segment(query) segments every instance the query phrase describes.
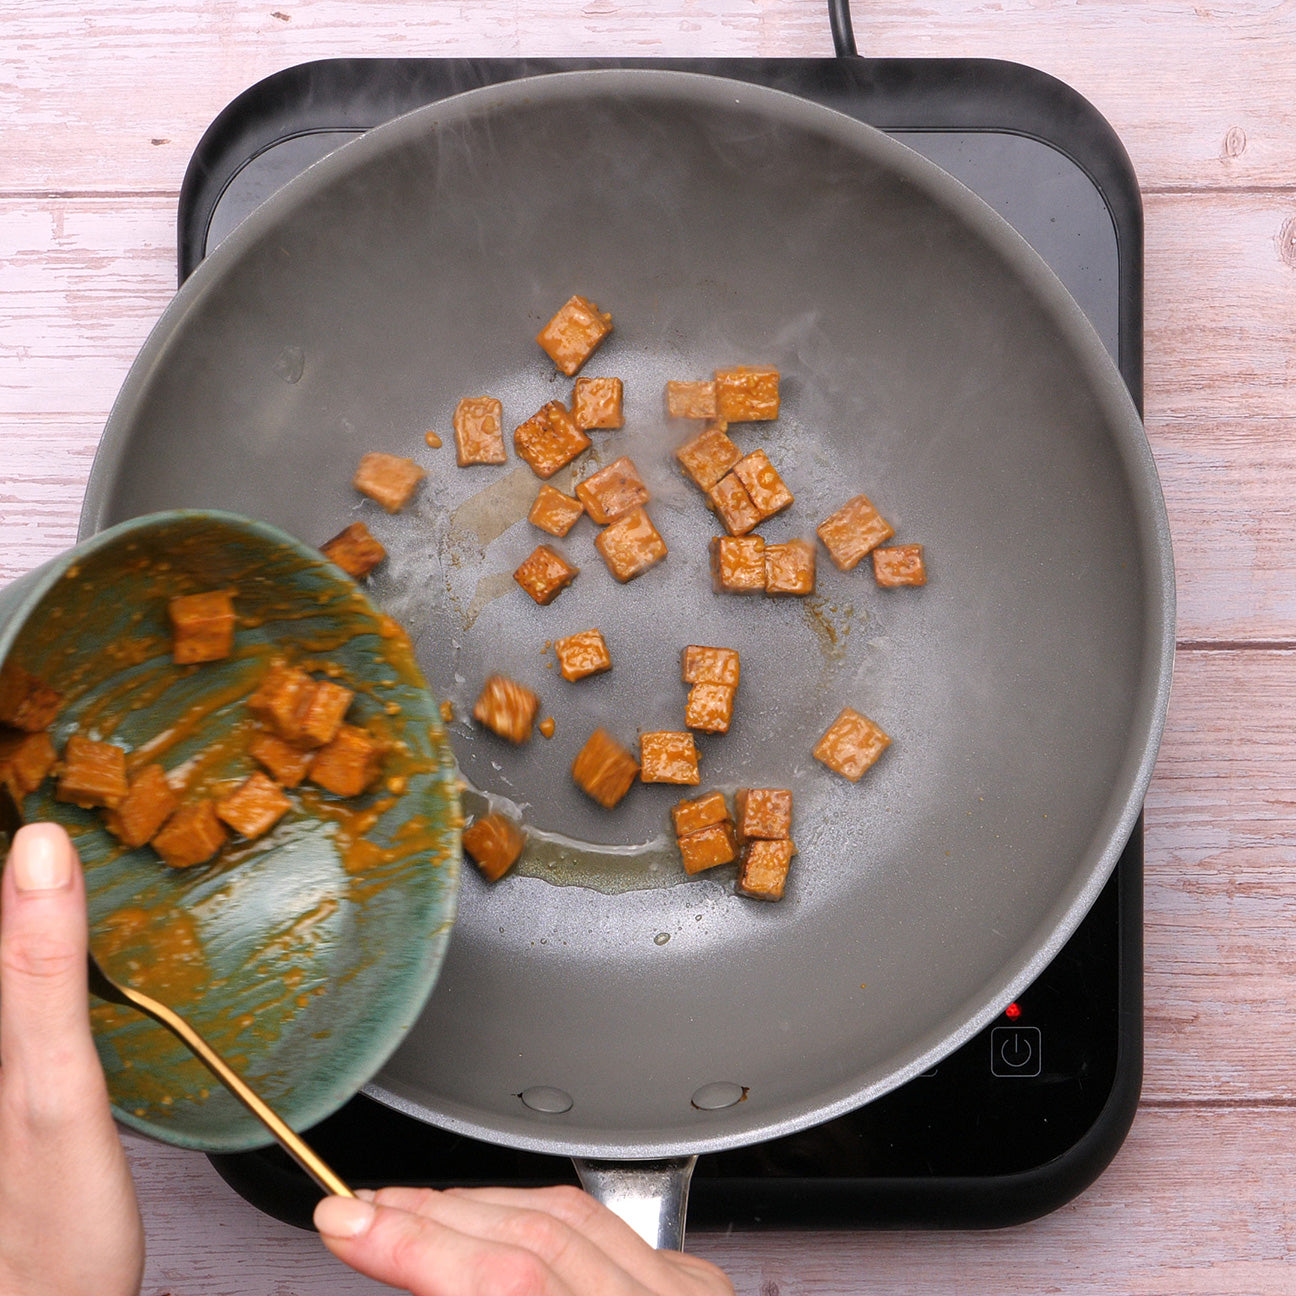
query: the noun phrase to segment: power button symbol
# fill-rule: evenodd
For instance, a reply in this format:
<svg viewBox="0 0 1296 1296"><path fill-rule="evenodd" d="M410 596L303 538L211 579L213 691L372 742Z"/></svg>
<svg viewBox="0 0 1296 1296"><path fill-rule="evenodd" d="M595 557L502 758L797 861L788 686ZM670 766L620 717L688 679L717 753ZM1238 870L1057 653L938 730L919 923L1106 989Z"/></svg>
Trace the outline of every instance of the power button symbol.
<svg viewBox="0 0 1296 1296"><path fill-rule="evenodd" d="M995 1027L991 1032L991 1073L996 1076L1029 1077L1038 1076L1041 1071L1041 1039L1039 1027Z"/></svg>

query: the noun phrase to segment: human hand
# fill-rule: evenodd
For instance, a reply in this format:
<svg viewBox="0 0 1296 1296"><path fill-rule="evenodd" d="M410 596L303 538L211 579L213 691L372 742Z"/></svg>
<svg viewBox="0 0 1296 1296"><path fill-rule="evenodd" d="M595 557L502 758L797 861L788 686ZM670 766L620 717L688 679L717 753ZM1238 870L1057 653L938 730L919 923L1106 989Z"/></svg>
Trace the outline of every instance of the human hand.
<svg viewBox="0 0 1296 1296"><path fill-rule="evenodd" d="M607 1208L573 1186L536 1189L450 1189L387 1188L359 1199L324 1198L315 1209L315 1223L330 1251L360 1272L419 1296L499 1296L531 1293L541 1296L732 1296L734 1289L723 1273L709 1262L682 1253L655 1250Z"/></svg>
<svg viewBox="0 0 1296 1296"><path fill-rule="evenodd" d="M110 1110L106 1085L89 1029L86 950L88 942L84 878L67 833L53 824L31 824L18 830L0 884L0 1291L7 1296L138 1296L142 1276L145 1242L133 1184Z"/></svg>

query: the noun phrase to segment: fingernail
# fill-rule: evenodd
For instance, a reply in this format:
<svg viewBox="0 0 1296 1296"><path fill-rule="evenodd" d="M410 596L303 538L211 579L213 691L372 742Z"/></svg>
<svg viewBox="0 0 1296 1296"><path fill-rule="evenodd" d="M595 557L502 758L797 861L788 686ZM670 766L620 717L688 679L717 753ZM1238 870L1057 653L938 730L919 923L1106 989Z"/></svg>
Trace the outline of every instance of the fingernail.
<svg viewBox="0 0 1296 1296"><path fill-rule="evenodd" d="M319 1233L338 1238L351 1239L359 1236L368 1230L375 1216L375 1207L369 1203L359 1199L331 1196L321 1200L315 1208L314 1223Z"/></svg>
<svg viewBox="0 0 1296 1296"><path fill-rule="evenodd" d="M13 870L15 887L21 893L32 893L58 890L67 887L72 880L73 854L67 838L63 831L53 825L25 825L14 837L10 853L9 865Z"/></svg>

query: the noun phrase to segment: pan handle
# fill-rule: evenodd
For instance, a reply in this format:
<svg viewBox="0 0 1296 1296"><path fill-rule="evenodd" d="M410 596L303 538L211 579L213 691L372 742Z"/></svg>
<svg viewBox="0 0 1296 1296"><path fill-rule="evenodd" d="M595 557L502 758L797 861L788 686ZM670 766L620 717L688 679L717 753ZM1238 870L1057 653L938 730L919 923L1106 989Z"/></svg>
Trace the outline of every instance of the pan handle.
<svg viewBox="0 0 1296 1296"><path fill-rule="evenodd" d="M688 1156L654 1161L616 1162L573 1158L576 1171L583 1187L591 1196L610 1209L656 1249L682 1250L689 1186L697 1157Z"/></svg>

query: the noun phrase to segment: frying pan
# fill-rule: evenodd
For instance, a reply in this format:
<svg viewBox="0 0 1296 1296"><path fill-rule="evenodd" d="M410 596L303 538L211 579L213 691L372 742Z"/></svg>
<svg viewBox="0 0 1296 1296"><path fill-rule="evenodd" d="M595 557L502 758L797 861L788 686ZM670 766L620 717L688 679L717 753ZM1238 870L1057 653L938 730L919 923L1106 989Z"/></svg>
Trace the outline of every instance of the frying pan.
<svg viewBox="0 0 1296 1296"><path fill-rule="evenodd" d="M531 839L517 871L495 887L467 877L449 955L425 1012L367 1092L417 1117L474 1137L578 1158L588 1185L609 1193L608 1163L670 1162L677 1230L642 1225L659 1240L676 1240L691 1156L789 1133L853 1109L923 1071L974 1035L1049 963L1097 896L1131 830L1150 776L1168 699L1173 649L1173 571L1165 512L1147 440L1121 379L1082 314L1030 247L964 187L907 149L851 119L775 91L686 73L625 69L559 74L473 91L386 124L321 161L254 212L186 282L145 346L114 407L92 475L81 529L180 504L249 512L317 544L361 516L391 552L372 592L410 630L425 675L459 717L449 726L471 813L500 805L525 819ZM577 476L628 452L644 473L670 557L624 587L602 570L587 522L558 544L583 572L549 607L531 604L509 575L542 537L524 519L538 482L522 464L462 469L423 441L467 394L501 397L509 429L570 388L534 345L536 330L575 291L613 312L615 333L583 370L626 380L626 429L595 436ZM925 588L889 592L822 559L812 599L718 598L709 586L706 543L719 527L671 462L690 430L663 417L662 383L735 363L775 363L784 376L780 419L733 430L741 449L765 448L797 500L762 529L768 541L804 534L853 495L866 492L905 540L925 543L932 577ZM766 905L734 895L732 873L685 878L670 841L668 809L681 790L641 784L611 813L574 788L569 761L599 724L632 747L638 731L683 728L678 649L690 642L738 647L743 671L731 732L702 739L702 787L783 786L794 790L797 857L784 901ZM555 734L514 749L466 719L485 674L498 669L538 689ZM842 781L809 757L815 741L845 704L871 715L895 739L861 783ZM415 457L430 474L413 508L389 518L350 490L355 462L372 448ZM570 685L551 668L550 640L599 625L615 660L609 674ZM632 1191L658 1196L664 1181L627 1171Z"/></svg>

